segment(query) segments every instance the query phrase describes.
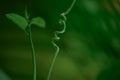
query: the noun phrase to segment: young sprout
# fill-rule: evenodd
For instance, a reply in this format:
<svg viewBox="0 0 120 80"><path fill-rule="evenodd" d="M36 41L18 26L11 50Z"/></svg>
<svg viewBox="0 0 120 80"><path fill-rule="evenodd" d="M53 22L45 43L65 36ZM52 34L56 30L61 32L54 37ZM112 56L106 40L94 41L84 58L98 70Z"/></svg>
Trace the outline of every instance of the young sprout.
<svg viewBox="0 0 120 80"><path fill-rule="evenodd" d="M41 17L37 17L30 19L30 16L28 14L27 9L25 9L25 17L23 17L15 13L10 13L6 14L6 17L12 21L19 27L24 31L26 32L30 43L32 56L33 66L33 80L36 80L36 60L34 46L32 38L32 34L31 27L33 25L35 25L41 28L45 28L45 22Z"/></svg>

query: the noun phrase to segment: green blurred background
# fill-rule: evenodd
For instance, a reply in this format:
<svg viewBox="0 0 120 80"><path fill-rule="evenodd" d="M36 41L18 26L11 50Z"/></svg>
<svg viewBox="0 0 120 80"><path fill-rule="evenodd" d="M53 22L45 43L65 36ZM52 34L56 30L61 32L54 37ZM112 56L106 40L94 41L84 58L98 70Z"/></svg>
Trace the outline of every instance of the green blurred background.
<svg viewBox="0 0 120 80"><path fill-rule="evenodd" d="M120 31L119 33L120 28L120 24L119 20L120 16L120 7L119 0L77 0L77 1L71 12L67 16L67 23L66 21L67 27L66 32L60 36L61 40L56 43L60 46L60 52L55 63L50 80L120 80ZM28 6L28 12L30 13L31 17L35 17L40 16L45 20L46 24L46 28L42 29L35 26L32 27L33 39L35 47L36 54L37 60L37 80L46 80L46 75L47 77L49 67L54 54L55 50L51 42L52 37L54 36L53 33L55 30L59 30L61 29L58 23L60 17L59 15L67 9L71 5L72 0L0 0L0 80L32 80L33 75L32 70L32 59L30 47L26 34L15 24L11 21L6 18L5 14L13 12L24 16L24 11L26 6Z"/></svg>

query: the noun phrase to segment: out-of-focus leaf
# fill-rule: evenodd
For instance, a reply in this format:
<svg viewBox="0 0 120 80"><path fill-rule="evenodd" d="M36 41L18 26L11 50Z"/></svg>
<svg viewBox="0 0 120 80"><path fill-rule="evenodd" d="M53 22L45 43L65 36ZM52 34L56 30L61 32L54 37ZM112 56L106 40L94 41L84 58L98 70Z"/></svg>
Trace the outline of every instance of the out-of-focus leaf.
<svg viewBox="0 0 120 80"><path fill-rule="evenodd" d="M45 26L45 21L40 17L36 17L31 20L31 24L33 24L41 28L44 28Z"/></svg>
<svg viewBox="0 0 120 80"><path fill-rule="evenodd" d="M11 80L1 69L0 71L0 80Z"/></svg>
<svg viewBox="0 0 120 80"><path fill-rule="evenodd" d="M17 14L13 13L8 13L10 14L6 14L6 17L11 20L16 24L22 29L25 30L27 26L28 23L27 22L25 18Z"/></svg>

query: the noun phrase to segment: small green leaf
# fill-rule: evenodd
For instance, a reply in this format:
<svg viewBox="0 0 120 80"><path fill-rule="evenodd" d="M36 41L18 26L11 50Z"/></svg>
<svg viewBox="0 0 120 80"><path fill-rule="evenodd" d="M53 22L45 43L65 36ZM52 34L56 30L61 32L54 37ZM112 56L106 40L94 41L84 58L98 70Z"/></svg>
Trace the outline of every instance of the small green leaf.
<svg viewBox="0 0 120 80"><path fill-rule="evenodd" d="M8 13L10 14L6 14L6 17L11 20L16 24L22 29L25 30L28 24L25 18L17 14L13 13Z"/></svg>
<svg viewBox="0 0 120 80"><path fill-rule="evenodd" d="M33 18L31 21L31 24L33 24L39 27L44 28L45 26L45 21L40 17L35 17L37 18Z"/></svg>

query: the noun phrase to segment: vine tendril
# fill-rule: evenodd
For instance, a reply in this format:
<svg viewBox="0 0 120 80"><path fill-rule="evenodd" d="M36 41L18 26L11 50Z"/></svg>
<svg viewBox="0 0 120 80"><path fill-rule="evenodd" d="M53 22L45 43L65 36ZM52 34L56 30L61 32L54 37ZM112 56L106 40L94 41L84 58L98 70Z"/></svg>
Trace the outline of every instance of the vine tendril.
<svg viewBox="0 0 120 80"><path fill-rule="evenodd" d="M60 40L60 36L59 38L58 34L63 34L66 30L66 23L67 19L66 15L71 11L76 1L77 0L73 0L73 1L69 8L64 12L59 15L63 18L59 20L59 24L63 26L63 29L59 31L55 31L54 34L54 36L51 42L56 49L56 52L55 53L51 64L50 67L48 74L47 79L48 80L50 79L51 73L53 69L53 67L55 63L56 59L60 49L59 48L59 47L56 43L56 41Z"/></svg>

